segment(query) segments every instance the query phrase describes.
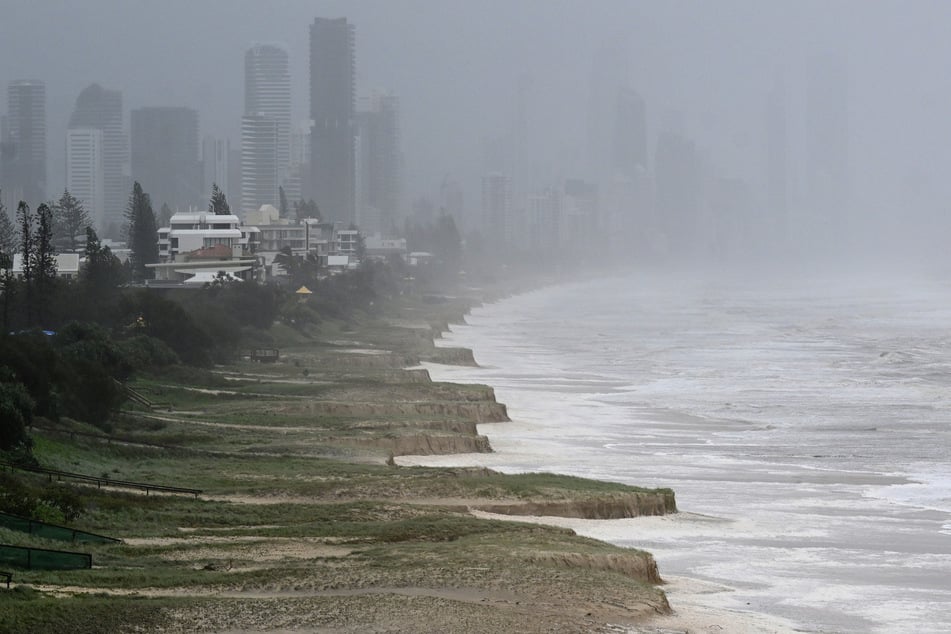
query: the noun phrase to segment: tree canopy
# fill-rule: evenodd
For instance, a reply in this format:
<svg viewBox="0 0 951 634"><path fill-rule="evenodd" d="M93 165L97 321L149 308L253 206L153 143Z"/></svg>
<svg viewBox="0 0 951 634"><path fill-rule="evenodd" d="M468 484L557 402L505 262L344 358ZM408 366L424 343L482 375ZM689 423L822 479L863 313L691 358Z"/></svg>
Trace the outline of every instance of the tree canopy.
<svg viewBox="0 0 951 634"><path fill-rule="evenodd" d="M302 199L294 204L296 216L298 222L306 218L315 218L320 220L321 216L319 208L316 202L312 199L306 200Z"/></svg>
<svg viewBox="0 0 951 634"><path fill-rule="evenodd" d="M287 218L289 214L289 207L287 197L283 186L279 186L279 216L282 218Z"/></svg>
<svg viewBox="0 0 951 634"><path fill-rule="evenodd" d="M54 215L54 227L55 243L59 251L74 252L81 246L85 229L91 224L89 216L81 200L74 197L67 188L53 207Z"/></svg>
<svg viewBox="0 0 951 634"><path fill-rule="evenodd" d="M142 190L141 184L135 181L126 212L128 242L130 250L129 259L133 280L140 281L151 278L154 274L144 265L158 262L159 258L157 226L149 195Z"/></svg>
<svg viewBox="0 0 951 634"><path fill-rule="evenodd" d="M224 215L231 214L230 206L227 201L224 192L218 187L216 183L213 182L211 196L208 208L208 211L218 215Z"/></svg>
<svg viewBox="0 0 951 634"><path fill-rule="evenodd" d="M16 250L17 237L16 236L16 231L10 219L2 202L0 202L0 253L4 256L11 257ZM9 268L10 264L4 267L1 263L0 268Z"/></svg>

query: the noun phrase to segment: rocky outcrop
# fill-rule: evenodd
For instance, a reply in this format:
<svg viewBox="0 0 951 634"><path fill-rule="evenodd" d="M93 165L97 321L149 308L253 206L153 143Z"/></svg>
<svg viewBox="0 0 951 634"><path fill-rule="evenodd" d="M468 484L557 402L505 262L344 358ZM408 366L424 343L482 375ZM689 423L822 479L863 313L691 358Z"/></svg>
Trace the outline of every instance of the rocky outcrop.
<svg viewBox="0 0 951 634"><path fill-rule="evenodd" d="M587 519L619 519L655 515L663 515L676 512L676 502L672 491L663 490L655 492L633 492L628 494L572 500L528 501L507 502L481 505L477 509L490 513L525 516L551 516Z"/></svg>

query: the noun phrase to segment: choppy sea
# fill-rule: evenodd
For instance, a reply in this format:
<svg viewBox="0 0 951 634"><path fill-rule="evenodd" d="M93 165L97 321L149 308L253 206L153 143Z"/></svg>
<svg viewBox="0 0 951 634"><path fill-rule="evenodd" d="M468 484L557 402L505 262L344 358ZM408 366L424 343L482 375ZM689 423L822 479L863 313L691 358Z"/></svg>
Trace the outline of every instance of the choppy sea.
<svg viewBox="0 0 951 634"><path fill-rule="evenodd" d="M789 619L806 632L951 632L951 281L889 278L755 282L706 276L639 274L548 287L474 309L464 325L454 326L441 345L472 347L480 368L429 367L434 379L488 383L509 409L512 422L480 426L497 452L470 459L506 472L547 471L674 489L682 517L666 524L636 519L605 523L593 536L654 552L662 574L688 577L727 588L721 599L729 608Z"/></svg>

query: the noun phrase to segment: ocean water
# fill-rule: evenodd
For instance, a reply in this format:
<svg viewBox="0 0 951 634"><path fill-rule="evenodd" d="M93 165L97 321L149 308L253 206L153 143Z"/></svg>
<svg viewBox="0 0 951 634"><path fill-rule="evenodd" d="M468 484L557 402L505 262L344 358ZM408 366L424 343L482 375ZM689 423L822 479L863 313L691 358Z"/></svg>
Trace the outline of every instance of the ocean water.
<svg viewBox="0 0 951 634"><path fill-rule="evenodd" d="M586 534L654 552L663 575L692 578L725 590L716 599L724 607L787 619L806 632L951 632L951 282L895 279L774 282L762 283L641 274L541 289L478 308L440 343L472 348L481 368L429 367L434 379L488 383L509 409L513 422L479 426L495 447L496 454L430 458L429 463L479 463L507 472L550 471L676 490L680 515L585 524Z"/></svg>

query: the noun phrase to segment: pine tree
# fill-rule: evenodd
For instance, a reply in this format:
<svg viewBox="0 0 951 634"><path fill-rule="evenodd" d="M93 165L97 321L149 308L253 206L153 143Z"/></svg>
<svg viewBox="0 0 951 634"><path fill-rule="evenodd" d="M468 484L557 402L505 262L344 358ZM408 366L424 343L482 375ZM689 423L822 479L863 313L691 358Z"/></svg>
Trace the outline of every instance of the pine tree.
<svg viewBox="0 0 951 634"><path fill-rule="evenodd" d="M18 245L22 260L22 270L23 278L28 284L32 279L34 257L32 256L34 249L34 239L33 228L34 218L29 206L26 202L20 201L17 210L17 220L19 235L19 243Z"/></svg>
<svg viewBox="0 0 951 634"><path fill-rule="evenodd" d="M306 218L315 218L319 220L321 219L319 207L313 199L306 200L302 199L298 202L294 204L298 222Z"/></svg>
<svg viewBox="0 0 951 634"><path fill-rule="evenodd" d="M82 201L74 197L68 190L64 190L62 195L55 205L55 226L56 244L64 251L75 252L80 245L84 231L91 223Z"/></svg>
<svg viewBox="0 0 951 634"><path fill-rule="evenodd" d="M57 275L57 263L55 255L55 247L53 243L53 210L45 203L38 206L36 213L37 220L34 238L34 249L32 255L34 261L32 265L33 273L33 282L36 289L35 297L37 314L40 326L46 326L47 309L51 301Z"/></svg>
<svg viewBox="0 0 951 634"><path fill-rule="evenodd" d="M231 213L231 210L225 195L217 185L216 183L213 183L210 201L208 207L208 211L218 215L226 215Z"/></svg>
<svg viewBox="0 0 951 634"><path fill-rule="evenodd" d="M84 252L85 260L83 268L83 274L80 279L87 289L91 289L94 296L98 296L107 291L119 285L122 281L122 266L118 259L112 253L108 246L103 247L97 234L92 227L86 227L86 243Z"/></svg>
<svg viewBox="0 0 951 634"><path fill-rule="evenodd" d="M11 271L13 255L16 249L16 232L6 212L4 205L0 201L0 294L2 298L2 333L9 332L9 309L11 302L11 297L15 282Z"/></svg>
<svg viewBox="0 0 951 634"><path fill-rule="evenodd" d="M21 255L21 266L23 283L25 291L25 301L27 324L33 325L33 274L34 252L33 215L28 204L20 200L17 210L17 220L19 235L19 251Z"/></svg>
<svg viewBox="0 0 951 634"><path fill-rule="evenodd" d="M152 271L144 265L158 262L159 257L158 242L158 234L155 217L148 194L143 191L141 185L135 181L126 212L128 242L130 250L129 260L134 281L141 281L152 277Z"/></svg>
<svg viewBox="0 0 951 634"><path fill-rule="evenodd" d="M45 285L49 280L55 279L57 271L57 266L53 241L53 211L46 203L39 205L36 211L37 223L34 239L33 268L35 278L41 285Z"/></svg>
<svg viewBox="0 0 951 634"><path fill-rule="evenodd" d="M12 255L16 250L17 240L16 231L7 213L4 205L0 201L0 254L12 259ZM12 264L8 264L4 267L0 266L0 268L9 268Z"/></svg>

